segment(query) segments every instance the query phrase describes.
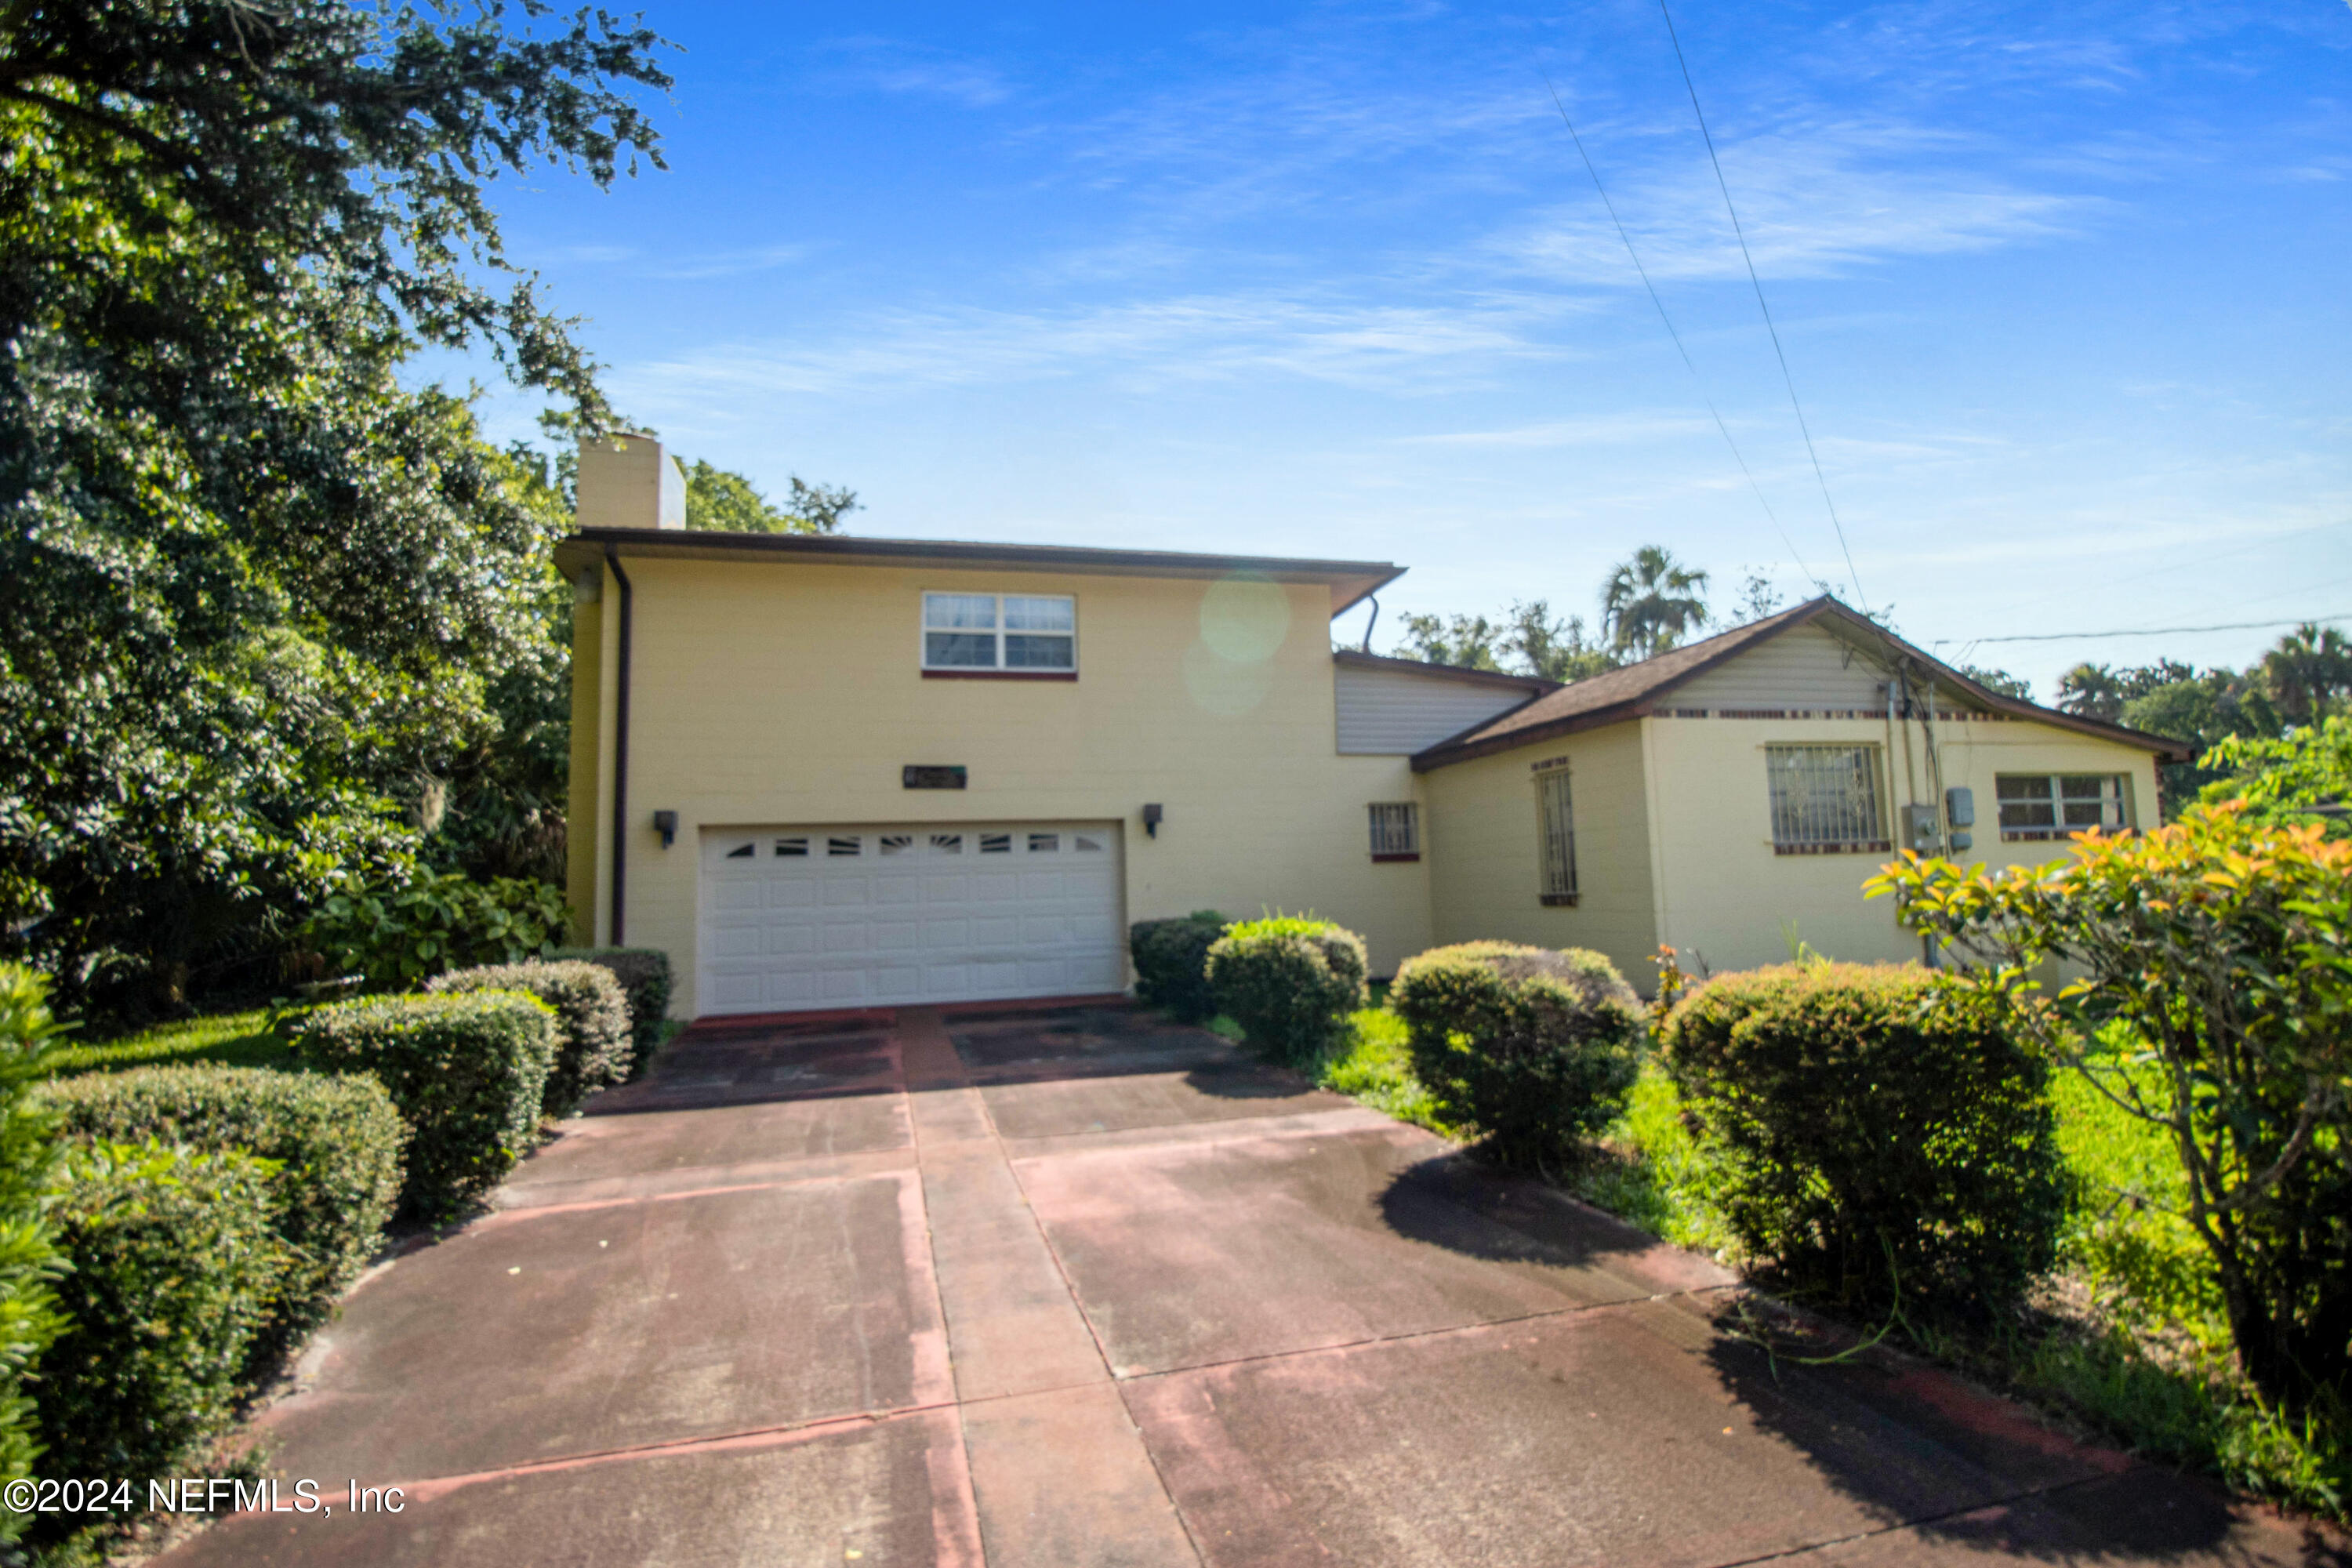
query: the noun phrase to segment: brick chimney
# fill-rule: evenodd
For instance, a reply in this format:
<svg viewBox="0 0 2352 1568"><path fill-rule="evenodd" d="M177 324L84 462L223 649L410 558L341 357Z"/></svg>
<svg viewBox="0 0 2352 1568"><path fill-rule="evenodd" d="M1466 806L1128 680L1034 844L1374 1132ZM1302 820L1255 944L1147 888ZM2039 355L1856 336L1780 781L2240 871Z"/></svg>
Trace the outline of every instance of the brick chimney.
<svg viewBox="0 0 2352 1568"><path fill-rule="evenodd" d="M683 530L686 525L686 480L678 464L652 436L622 432L612 437L580 440L576 485L576 524L583 529L614 528Z"/></svg>

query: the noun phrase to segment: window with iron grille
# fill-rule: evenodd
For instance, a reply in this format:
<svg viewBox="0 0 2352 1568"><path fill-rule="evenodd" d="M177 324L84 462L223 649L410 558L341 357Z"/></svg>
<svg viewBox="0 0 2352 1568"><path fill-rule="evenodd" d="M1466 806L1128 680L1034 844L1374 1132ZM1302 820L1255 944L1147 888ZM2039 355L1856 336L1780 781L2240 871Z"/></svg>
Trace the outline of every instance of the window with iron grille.
<svg viewBox="0 0 2352 1568"><path fill-rule="evenodd" d="M1368 806L1370 856L1376 861L1403 861L1419 859L1418 809L1414 803L1374 804Z"/></svg>
<svg viewBox="0 0 2352 1568"><path fill-rule="evenodd" d="M2074 775L2000 775L1996 781L2000 826L2003 841L2059 839L2092 828L2117 831L2127 826L2124 775L2112 774Z"/></svg>
<svg viewBox="0 0 2352 1568"><path fill-rule="evenodd" d="M1572 906L1577 902L1578 891L1570 778L1568 768L1560 767L1538 773L1535 777L1538 797L1541 882L1540 901L1547 906Z"/></svg>
<svg viewBox="0 0 2352 1568"><path fill-rule="evenodd" d="M1816 854L1886 851L1891 848L1881 805L1879 748L1874 745L1767 745L1766 750L1774 847L1778 854Z"/></svg>

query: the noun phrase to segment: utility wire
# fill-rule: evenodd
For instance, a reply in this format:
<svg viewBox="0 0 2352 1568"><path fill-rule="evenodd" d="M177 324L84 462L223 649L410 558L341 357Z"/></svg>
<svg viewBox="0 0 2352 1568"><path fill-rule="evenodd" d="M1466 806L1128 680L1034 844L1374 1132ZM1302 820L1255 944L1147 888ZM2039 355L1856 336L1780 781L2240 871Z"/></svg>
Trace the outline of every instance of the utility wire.
<svg viewBox="0 0 2352 1568"><path fill-rule="evenodd" d="M1866 614L1869 608L1866 593L1861 588L1853 561L1806 421L1787 360L1725 177L1666 0L1659 2L1702 135L1764 321L1771 339L1796 417L1855 591Z"/></svg>
<svg viewBox="0 0 2352 1568"><path fill-rule="evenodd" d="M1737 463L1800 570L1819 587L1826 587L1804 562L1765 495L1711 397L1706 395L1704 383L1610 196L1555 85L1538 63L1538 68L1598 194L1662 321Z"/></svg>
<svg viewBox="0 0 2352 1568"><path fill-rule="evenodd" d="M2180 635L2249 629L2267 629L2352 621L2352 612L2341 614L2301 616L2279 620L2257 621L2203 626L2042 634L2021 634L1970 639L1970 648L1982 644L2073 640L2091 638ZM1956 639L1939 639L1933 646L1943 646Z"/></svg>

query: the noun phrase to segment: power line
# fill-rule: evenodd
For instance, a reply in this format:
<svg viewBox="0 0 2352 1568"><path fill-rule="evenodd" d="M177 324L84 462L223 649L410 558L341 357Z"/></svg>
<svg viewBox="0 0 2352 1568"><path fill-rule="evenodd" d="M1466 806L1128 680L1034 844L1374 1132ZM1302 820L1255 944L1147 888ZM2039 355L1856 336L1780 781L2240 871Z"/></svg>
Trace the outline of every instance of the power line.
<svg viewBox="0 0 2352 1568"><path fill-rule="evenodd" d="M2096 638L2180 635L2249 629L2269 629L2313 625L2326 625L2352 621L2352 611L2341 614L2301 616L2280 620L2243 622L2205 626L2039 634L2021 634L1969 639L1969 647L1993 643L2040 642ZM1940 647L1958 639L1938 639L1933 646Z"/></svg>
<svg viewBox="0 0 2352 1568"><path fill-rule="evenodd" d="M1611 198L1555 85L1538 63L1538 70L1597 192L1663 323L1740 469L1801 571L1818 586L1824 586L1806 564L1766 497L1712 399L1706 395L1703 381Z"/></svg>
<svg viewBox="0 0 2352 1568"><path fill-rule="evenodd" d="M1695 112L1764 321L1774 347L1796 417L1855 591L1866 614L1869 607L1866 595L1859 584L1858 574L1802 410L1789 365L1726 180L1666 0L1659 2Z"/></svg>

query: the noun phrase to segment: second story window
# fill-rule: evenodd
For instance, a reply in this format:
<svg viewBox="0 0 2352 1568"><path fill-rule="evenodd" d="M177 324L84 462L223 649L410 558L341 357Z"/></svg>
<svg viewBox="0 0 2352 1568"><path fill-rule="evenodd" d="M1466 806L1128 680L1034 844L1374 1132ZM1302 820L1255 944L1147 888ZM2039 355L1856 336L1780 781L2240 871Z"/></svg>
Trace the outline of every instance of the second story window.
<svg viewBox="0 0 2352 1568"><path fill-rule="evenodd" d="M928 593L923 595L922 668L928 670L989 670L1060 673L1076 671L1075 601L1071 596Z"/></svg>

